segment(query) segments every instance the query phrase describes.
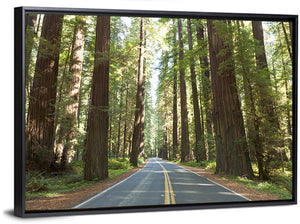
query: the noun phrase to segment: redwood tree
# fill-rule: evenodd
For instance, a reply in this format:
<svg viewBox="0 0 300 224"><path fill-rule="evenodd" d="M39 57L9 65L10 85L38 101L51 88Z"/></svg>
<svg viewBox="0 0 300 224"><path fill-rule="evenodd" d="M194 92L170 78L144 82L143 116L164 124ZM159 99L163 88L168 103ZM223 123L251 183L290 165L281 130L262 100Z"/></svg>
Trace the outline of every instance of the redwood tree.
<svg viewBox="0 0 300 224"><path fill-rule="evenodd" d="M270 76L271 72L269 71L268 66L265 47L264 40L263 27L261 21L252 21L252 26L253 36L256 43L255 51L257 79L255 84L259 94L258 101L258 111L260 114L260 126L262 130L265 134L264 142L265 146L263 151L261 151L260 155L260 160L263 160L263 167L261 167L260 177L263 179L268 179L269 177L268 168L269 164L274 156L280 156L275 149L276 145L280 144L278 137L280 133L280 125L276 110L276 103L273 91L272 81Z"/></svg>
<svg viewBox="0 0 300 224"><path fill-rule="evenodd" d="M206 160L206 156L205 147L203 140L204 140L201 126L200 113L198 98L198 94L196 82L195 61L195 60L192 53L190 57L189 59L190 63L191 82L192 90L193 108L194 112L195 132L196 138L195 153L196 161L199 162L202 160ZM192 52L193 50L193 41L191 27L191 22L189 18L188 21L188 40L189 50Z"/></svg>
<svg viewBox="0 0 300 224"><path fill-rule="evenodd" d="M54 156L53 143L54 145L54 117L56 97L56 86L58 71L59 60L60 40L63 15L46 14L44 17L36 64L32 88L30 92L29 104L26 131L26 160L32 162L41 170L50 169Z"/></svg>
<svg viewBox="0 0 300 224"><path fill-rule="evenodd" d="M216 136L216 173L223 173L231 175L244 175L250 178L254 177L250 161L246 139L242 113L236 85L236 80L234 72L234 63L232 55L232 46L228 37L221 34L217 29L215 25L217 22L218 26L226 29L227 23L226 21L220 21L208 20L207 22L210 60L212 81L213 101L213 113Z"/></svg>
<svg viewBox="0 0 300 224"><path fill-rule="evenodd" d="M140 27L140 47L139 51L138 72L137 83L136 102L135 117L134 124L132 140L132 147L130 155L130 162L135 168L138 164L138 160L140 145L141 122L141 118L143 114L142 110L143 92L143 81L144 65L143 67L144 59L144 28L145 18L141 18Z"/></svg>
<svg viewBox="0 0 300 224"><path fill-rule="evenodd" d="M178 147L178 133L177 126L178 121L177 104L177 80L178 72L177 70L178 50L176 46L178 44L176 40L176 31L177 33L176 29L173 34L174 34L173 39L173 50L172 48L173 56L173 130L172 134L173 140L173 148L172 146L173 152L173 160L174 158L175 160ZM173 23L175 29L175 20L173 20Z"/></svg>
<svg viewBox="0 0 300 224"><path fill-rule="evenodd" d="M62 169L65 169L67 162L68 156L68 152L74 148L72 142L76 137L76 123L78 115L79 96L80 90L81 75L82 71L84 51L85 33L84 24L85 26L85 18L81 16L76 16L76 23L74 31L73 41L70 62L69 75L66 80L67 84L67 103L65 107L65 111L64 116L62 122L62 134L65 140L61 161L61 165Z"/></svg>
<svg viewBox="0 0 300 224"><path fill-rule="evenodd" d="M260 179L267 179L267 174L264 168L264 151L262 139L260 131L261 126L261 122L257 112L255 98L255 90L253 87L253 82L254 76L252 70L254 66L252 62L253 56L251 52L243 50L249 47L249 41L246 39L249 38L249 33L245 32L244 25L243 21L236 21L237 29L237 39L236 43L237 53L237 63L240 64L243 83L245 93L244 100L244 104L249 107L249 111L245 111L245 115L246 123L248 131L248 141L250 146L252 145L254 149L258 167Z"/></svg>
<svg viewBox="0 0 300 224"><path fill-rule="evenodd" d="M183 63L184 57L183 47L182 32L182 26L181 19L178 19L178 31L179 51L179 63L180 83L180 90L181 118L181 162L185 162L189 160L190 160L189 135L188 124L187 98L186 89L185 73L184 62Z"/></svg>
<svg viewBox="0 0 300 224"><path fill-rule="evenodd" d="M35 29L36 24L37 16L36 14L26 14L25 19L25 26L26 36L25 55L25 88L27 96L29 93L29 82L30 84L29 77L29 68L31 59L31 55L34 43L34 37L36 36Z"/></svg>
<svg viewBox="0 0 300 224"><path fill-rule="evenodd" d="M89 114L89 118L87 132L87 139L85 155L85 159L84 176L86 180L90 180L97 179L101 180L108 177L108 126L109 116L108 112L109 102L109 62L110 40L110 16L97 16L96 35L95 52L94 71L92 85L91 102Z"/></svg>
<svg viewBox="0 0 300 224"><path fill-rule="evenodd" d="M261 111L268 121L272 124L272 128L275 133L279 128L279 121L276 115L275 108L275 103L272 94L272 85L270 77L270 73L268 69L267 59L265 50L264 41L263 29L261 21L252 21L253 36L257 43L255 54L256 60L257 72L259 73L259 77L256 82L261 97L259 102Z"/></svg>
<svg viewBox="0 0 300 224"><path fill-rule="evenodd" d="M207 157L208 155L208 160L214 159L215 157L213 150L213 146L211 138L211 136L213 136L212 124L211 103L211 84L209 66L207 48L207 40L205 40L204 35L204 27L201 21L199 19L196 25L196 29L198 46L200 53L199 55L201 71L201 81L200 86L202 83L202 90L201 88L203 107L204 107L205 119L205 123L207 146L208 150ZM201 100L201 95L200 98Z"/></svg>

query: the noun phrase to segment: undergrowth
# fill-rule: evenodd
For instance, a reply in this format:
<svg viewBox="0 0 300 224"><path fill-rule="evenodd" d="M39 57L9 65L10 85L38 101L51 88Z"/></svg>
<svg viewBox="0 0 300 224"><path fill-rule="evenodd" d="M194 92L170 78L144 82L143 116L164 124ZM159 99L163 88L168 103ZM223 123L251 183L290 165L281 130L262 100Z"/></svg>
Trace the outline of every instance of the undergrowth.
<svg viewBox="0 0 300 224"><path fill-rule="evenodd" d="M53 197L62 194L70 192L90 186L94 185L99 182L98 180L88 181L84 180L83 172L84 170L84 165L82 161L75 161L70 164L71 171L58 173L53 173L47 174L44 172L27 172L26 175L25 187L26 189L26 199L28 200L41 197ZM109 159L108 168L109 174L109 178L115 178L133 168L130 164L128 158L122 159Z"/></svg>
<svg viewBox="0 0 300 224"><path fill-rule="evenodd" d="M286 174L281 175L283 176L271 177L270 181L260 181L256 179L252 180L248 179L244 177L234 176L227 176L226 178L228 179L244 185L250 188L252 188L261 192L276 195L281 199L292 199L291 188L292 190L291 185L292 183L291 178L282 177Z"/></svg>

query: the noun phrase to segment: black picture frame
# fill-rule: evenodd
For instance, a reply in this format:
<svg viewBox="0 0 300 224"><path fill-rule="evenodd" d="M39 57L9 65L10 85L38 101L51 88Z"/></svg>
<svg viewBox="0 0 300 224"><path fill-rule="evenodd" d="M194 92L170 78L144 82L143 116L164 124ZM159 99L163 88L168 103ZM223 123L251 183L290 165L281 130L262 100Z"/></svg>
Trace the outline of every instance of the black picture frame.
<svg viewBox="0 0 300 224"><path fill-rule="evenodd" d="M113 213L120 213L137 212L181 210L204 209L211 209L231 207L243 207L266 206L284 205L297 204L297 115L298 101L297 97L298 93L298 34L298 15L268 14L223 13L201 12L160 11L135 10L95 9L71 8L30 7L16 7L14 14L14 62L14 122L14 215L22 217L59 216L66 215L100 214ZM154 206L119 208L78 209L42 211L25 211L25 13L63 14L74 15L98 15L131 16L156 17L185 18L227 19L240 20L286 21L292 22L293 26L293 39L292 43L293 53L293 91L292 95L293 99L293 135L293 150L292 154L293 174L293 185L292 200L286 200L259 201L241 202L192 204L182 205Z"/></svg>

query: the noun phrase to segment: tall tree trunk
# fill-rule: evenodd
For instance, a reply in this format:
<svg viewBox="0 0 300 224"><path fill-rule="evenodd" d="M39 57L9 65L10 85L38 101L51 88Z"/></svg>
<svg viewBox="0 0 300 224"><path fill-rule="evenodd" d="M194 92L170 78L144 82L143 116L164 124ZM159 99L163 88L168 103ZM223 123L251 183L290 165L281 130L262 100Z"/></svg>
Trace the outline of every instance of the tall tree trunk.
<svg viewBox="0 0 300 224"><path fill-rule="evenodd" d="M30 99L27 119L26 134L26 155L27 161L33 162L42 170L49 169L52 163L54 156L53 143L54 145L54 117L56 97L56 86L58 71L59 60L60 38L63 15L53 15L47 14L44 18L42 31L36 63L35 74L33 81L33 86L30 92Z"/></svg>
<svg viewBox="0 0 300 224"><path fill-rule="evenodd" d="M257 161L259 172L259 177L262 181L268 179L268 174L266 171L264 164L264 152L262 139L260 133L260 119L257 114L255 106L255 100L253 90L249 80L247 76L243 76L243 78L246 83L250 101L250 110L252 117L252 121L254 129L255 130L250 130L250 135L253 136L253 143L255 150L255 154Z"/></svg>
<svg viewBox="0 0 300 224"><path fill-rule="evenodd" d="M35 14L26 14L25 19L26 20L25 25L26 36L25 55L25 85L26 95L29 96L29 89L30 83L29 72L29 68L31 60L31 54L33 47L34 43L34 39L36 35L34 30L36 25L37 15Z"/></svg>
<svg viewBox="0 0 300 224"><path fill-rule="evenodd" d="M76 137L76 126L79 101L80 86L82 69L83 64L85 35L84 27L85 23L85 18L81 16L76 16L76 25L74 31L72 50L69 70L70 74L67 78L67 98L68 98L64 113L64 118L62 121L62 125L63 135L65 139L61 161L61 167L63 171L66 168L68 159L68 153L73 150L74 150L74 146L72 142Z"/></svg>
<svg viewBox="0 0 300 224"><path fill-rule="evenodd" d="M167 160L168 158L168 135L167 131L168 133L167 127L164 128L163 137L163 144L162 159L163 159Z"/></svg>
<svg viewBox="0 0 300 224"><path fill-rule="evenodd" d="M201 53L199 58L201 67L202 75L201 74L202 87L203 101L205 117L205 123L207 136L213 136L212 125L211 102L210 104L211 96L211 85L209 68L209 64L207 55L204 55ZM201 22L197 21L199 22L196 27L198 44L199 48L206 48L206 46L203 46L204 38L204 28ZM214 159L213 149L213 145L209 137L207 137L207 148L208 154L207 152L208 158L209 160Z"/></svg>
<svg viewBox="0 0 300 224"><path fill-rule="evenodd" d="M245 102L249 105L250 111L250 116L246 114L246 119L248 124L249 136L249 141L253 144L255 152L255 156L257 161L259 171L259 175L260 179L268 179L268 176L264 166L264 153L263 144L260 132L260 119L257 113L255 105L255 100L254 91L252 87L251 78L254 74L251 74L249 65L247 64L246 57L243 53L243 47L242 45L245 40L241 34L240 25L239 21L237 21L238 34L239 36L237 44L239 53L237 57L242 66L242 72L243 82L245 93Z"/></svg>
<svg viewBox="0 0 300 224"><path fill-rule="evenodd" d="M146 64L146 57L143 57L143 77L142 92L142 96L141 111L140 128L140 140L139 153L138 157L139 157L144 154L145 154L145 116L145 93L146 95L145 88L145 82ZM146 43L146 31L144 28L144 53L145 55Z"/></svg>
<svg viewBox="0 0 300 224"><path fill-rule="evenodd" d="M156 131L155 146L156 144L155 151L155 156L159 157L159 155L158 155L160 150L159 149L159 117L157 112L156 122L157 128L156 126Z"/></svg>
<svg viewBox="0 0 300 224"><path fill-rule="evenodd" d="M134 125L132 141L132 148L130 156L130 162L133 166L137 167L138 163L138 159L140 144L140 136L141 124L142 110L141 110L143 89L143 75L144 49L144 26L145 18L141 18L140 29L140 46L139 57L137 86L136 101L136 107Z"/></svg>
<svg viewBox="0 0 300 224"><path fill-rule="evenodd" d="M195 149L194 154L195 152L196 161L199 162L205 160L206 160L206 155L205 146L203 142L203 135L201 126L200 113L198 98L197 86L196 83L195 62L194 58L195 57L191 56L189 57L190 65L191 80L192 92L193 106L194 112L195 132L196 138L196 142ZM191 22L189 18L188 20L188 40L189 50L193 55L193 41L191 27Z"/></svg>
<svg viewBox="0 0 300 224"><path fill-rule="evenodd" d="M275 103L272 94L272 86L270 77L270 73L268 69L267 59L266 56L264 42L264 37L263 33L262 22L260 21L252 21L252 27L254 39L257 40L258 43L255 54L257 66L258 71L260 75L260 79L258 79L257 83L262 99L260 103L260 107L263 113L268 116L266 118L275 128L274 132L276 132L279 128L279 121L276 115L275 108Z"/></svg>
<svg viewBox="0 0 300 224"><path fill-rule="evenodd" d="M82 100L83 94L81 90L81 88L83 84L82 78L80 82L79 97L78 107L77 116L77 127L79 130L81 122L81 118L80 113L81 115Z"/></svg>
<svg viewBox="0 0 300 224"><path fill-rule="evenodd" d="M292 135L291 116L290 113L290 100L288 84L289 77L288 77L286 69L286 64L283 56L283 52L282 51L281 56L282 66L283 72L282 74L284 81L286 96L286 104L287 122L287 130L289 135ZM279 37L280 49L284 49L282 47L281 37L280 39L280 34L279 32ZM290 147L291 149L291 146Z"/></svg>
<svg viewBox="0 0 300 224"><path fill-rule="evenodd" d="M174 46L178 45L176 39L176 31L175 29L173 40L173 44L174 48L173 49L173 133L172 131L173 139L173 147L172 145L173 153L173 160L174 158L175 160L178 147L178 128L177 126L178 122L177 103L177 75L178 77L177 66L178 55L177 48ZM174 28L175 26L175 20L174 18L173 22Z"/></svg>
<svg viewBox="0 0 300 224"><path fill-rule="evenodd" d="M130 125L129 132L129 136L128 137L129 141L128 146L128 154L130 158L132 146L132 141L133 129L132 125Z"/></svg>
<svg viewBox="0 0 300 224"><path fill-rule="evenodd" d="M113 105L111 109L109 112L109 135L108 140L109 138L109 144L108 155L110 158L113 154L113 143L112 128L114 112L115 110ZM111 102L115 102L116 92L116 90L115 90L110 94L111 98Z"/></svg>
<svg viewBox="0 0 300 224"><path fill-rule="evenodd" d="M144 155L145 138L145 89L143 86L142 91L142 97L141 112L142 116L141 114L140 125L140 140L139 151L139 155L140 157L143 153ZM143 79L144 81L144 78Z"/></svg>
<svg viewBox="0 0 300 224"><path fill-rule="evenodd" d="M209 47L210 63L212 80L213 100L213 109L216 138L216 150L217 154L216 163L216 173L223 173L231 175L243 175L252 178L253 174L246 139L241 107L236 86L236 81L234 71L234 63L230 41L228 37L223 37L216 29L214 25L215 22L222 23L223 27L227 22L221 21L207 20ZM226 61L226 68L220 68L220 65ZM224 53L220 55L220 52L226 52Z"/></svg>
<svg viewBox="0 0 300 224"><path fill-rule="evenodd" d="M123 159L125 158L126 148L126 137L127 137L126 135L128 130L127 129L127 122L128 108L127 110L128 106L128 92L129 86L128 88L128 84L127 82L126 91L125 107L125 118L126 118L124 122L125 122L124 126L123 141L123 153L122 155Z"/></svg>
<svg viewBox="0 0 300 224"><path fill-rule="evenodd" d="M84 178L87 180L92 180L96 178L100 180L104 179L108 177L108 125L109 116L108 112L109 106L109 62L110 40L110 16L97 16L96 37L94 71L92 85L92 94L91 107L89 112L90 118L89 116L90 121L88 126L84 174Z"/></svg>
<svg viewBox="0 0 300 224"><path fill-rule="evenodd" d="M190 154L189 139L188 120L187 101L186 87L185 76L185 69L183 65L184 55L183 49L182 30L182 26L181 19L178 19L178 30L179 50L179 61L180 81L180 90L181 110L181 162L185 162L190 160L191 158Z"/></svg>
<svg viewBox="0 0 300 224"><path fill-rule="evenodd" d="M289 40L287 32L285 27L284 22L281 22L281 23L284 33L287 46L291 61L293 60L292 45L292 35L290 35L291 40Z"/></svg>
<svg viewBox="0 0 300 224"><path fill-rule="evenodd" d="M121 89L120 103L119 110L118 126L118 132L117 145L117 149L116 158L119 158L119 154L121 150L120 151L121 143L121 125L122 115L123 99L123 89Z"/></svg>
<svg viewBox="0 0 300 224"><path fill-rule="evenodd" d="M204 146L204 151L206 159L207 161L208 157L208 150L207 152L206 147L204 133L204 119L203 104L201 95L202 89L201 80L199 80L199 104L200 114L201 128L202 138L201 142L202 141L204 145L203 148Z"/></svg>
<svg viewBox="0 0 300 224"><path fill-rule="evenodd" d="M61 77L61 79L59 83L56 102L56 108L54 116L54 134L53 138L54 144L54 154L55 152L54 162L58 162L61 158L62 152L60 145L61 147L62 140L63 138L61 128L58 137L57 141L56 139L56 135L57 135L60 113L61 104L62 100L62 93L66 77L67 70L67 66L69 62L69 60L71 49L72 46L70 46L68 50L67 56L65 60L64 67Z"/></svg>
<svg viewBox="0 0 300 224"><path fill-rule="evenodd" d="M254 38L257 42L256 50L255 52L257 72L259 74L259 78L256 79L256 85L259 93L258 106L258 111L260 112L261 116L262 123L261 124L262 130L265 134L265 142L264 140L266 155L266 159L264 164L267 170L273 156L281 156L274 148L280 146L280 141L278 141L278 137L280 134L280 125L278 117L276 111L276 105L274 97L272 82L270 77L270 73L268 67L265 49L262 22L260 21L252 21L252 29Z"/></svg>
<svg viewBox="0 0 300 224"><path fill-rule="evenodd" d="M290 34L291 46L292 52L293 50L293 23L291 22L289 22L289 28ZM293 52L292 53L293 55Z"/></svg>
<svg viewBox="0 0 300 224"><path fill-rule="evenodd" d="M286 98L287 110L287 116L288 130L288 134L291 135L292 135L292 127L291 122L290 107L289 102L290 100L288 84L288 77L284 77L285 83ZM289 46L288 46L290 57L291 61L293 56L292 51L292 44L293 40L292 30L292 24L290 21L289 25L291 45L291 50ZM283 74L287 73L286 72L286 64L282 53L281 55L283 70ZM285 38L288 45L288 40L286 30L284 29ZM282 43L280 37L279 37L281 49L282 49ZM283 29L285 27L283 23L282 24Z"/></svg>

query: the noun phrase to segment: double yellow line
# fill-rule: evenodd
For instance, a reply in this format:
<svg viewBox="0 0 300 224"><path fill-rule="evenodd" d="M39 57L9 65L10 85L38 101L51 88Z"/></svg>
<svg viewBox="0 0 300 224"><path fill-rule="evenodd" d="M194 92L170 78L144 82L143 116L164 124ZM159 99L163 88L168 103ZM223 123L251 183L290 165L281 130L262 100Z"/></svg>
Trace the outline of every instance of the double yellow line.
<svg viewBox="0 0 300 224"><path fill-rule="evenodd" d="M167 171L163 165L157 161L156 161L162 168L164 173L165 181L165 202L163 203L168 204L176 204L175 198L175 194L174 194L171 182Z"/></svg>

